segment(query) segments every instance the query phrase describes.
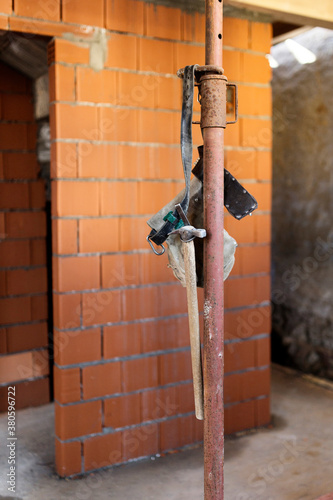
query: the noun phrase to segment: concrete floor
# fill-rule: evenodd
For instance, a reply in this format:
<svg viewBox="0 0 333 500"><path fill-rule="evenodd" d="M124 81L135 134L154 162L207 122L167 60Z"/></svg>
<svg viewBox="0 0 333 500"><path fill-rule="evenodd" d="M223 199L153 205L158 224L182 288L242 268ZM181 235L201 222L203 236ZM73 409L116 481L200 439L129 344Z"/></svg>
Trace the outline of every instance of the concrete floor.
<svg viewBox="0 0 333 500"><path fill-rule="evenodd" d="M274 367L272 381L272 406L273 424L270 428L227 439L225 450L225 500L312 500L333 490L333 385L322 386L309 377ZM11 496L7 491L6 483L7 463L7 451L4 445L7 431L5 414L0 417L0 434L3 440L0 450L0 499L49 500L75 499L80 500L196 500L203 499L203 459L202 448L198 448L93 474L79 480L59 480L54 471L53 416L53 405L20 411L17 416L18 434L18 473L16 494Z"/></svg>

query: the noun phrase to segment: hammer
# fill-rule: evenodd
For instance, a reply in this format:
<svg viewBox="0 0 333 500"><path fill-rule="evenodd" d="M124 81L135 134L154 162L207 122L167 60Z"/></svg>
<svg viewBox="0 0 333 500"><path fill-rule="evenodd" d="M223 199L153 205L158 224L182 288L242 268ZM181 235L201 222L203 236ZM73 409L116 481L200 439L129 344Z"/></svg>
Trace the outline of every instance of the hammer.
<svg viewBox="0 0 333 500"><path fill-rule="evenodd" d="M203 391L203 381L201 357L201 346L199 324L199 316L197 292L197 284L194 239L195 237L204 238L207 232L203 229L197 229L191 226L179 203L176 207L177 211L185 225L178 229L171 232L170 234L179 234L183 244L184 261L186 282L188 311L190 338L192 367L194 394L196 419L204 420Z"/></svg>

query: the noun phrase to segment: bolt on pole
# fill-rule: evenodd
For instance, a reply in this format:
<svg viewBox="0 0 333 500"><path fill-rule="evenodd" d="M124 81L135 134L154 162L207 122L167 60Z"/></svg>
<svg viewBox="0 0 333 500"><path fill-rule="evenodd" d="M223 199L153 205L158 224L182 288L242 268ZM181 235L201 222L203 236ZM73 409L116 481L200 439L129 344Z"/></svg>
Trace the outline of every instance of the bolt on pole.
<svg viewBox="0 0 333 500"><path fill-rule="evenodd" d="M207 237L204 242L205 249L204 322L204 346L203 361L204 383L204 500L224 500L224 414L223 391L224 355L224 295L223 272L223 238L224 216L224 129L226 125L226 78L217 69L222 67L222 46L223 0L206 0L206 72L200 81L201 103L201 125L203 133L204 147L204 226L207 232Z"/></svg>

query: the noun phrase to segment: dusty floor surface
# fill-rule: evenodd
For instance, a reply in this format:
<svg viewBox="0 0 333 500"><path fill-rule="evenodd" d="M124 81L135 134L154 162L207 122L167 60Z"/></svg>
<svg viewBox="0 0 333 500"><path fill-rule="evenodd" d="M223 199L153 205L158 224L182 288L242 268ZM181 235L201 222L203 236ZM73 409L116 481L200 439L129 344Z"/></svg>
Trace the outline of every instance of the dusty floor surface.
<svg viewBox="0 0 333 500"><path fill-rule="evenodd" d="M318 385L297 374L274 368L272 380L272 405L273 425L271 429L262 430L227 440L225 452L225 500L313 500L326 493L333 491L333 391ZM6 419L3 414L0 418L0 499L49 500L62 500L66 499L81 500L196 500L203 499L203 458L202 447L164 457L103 471L79 480L59 480L54 472L53 415L53 405L20 411L17 416L18 430L18 473L16 494L9 494L6 485L7 462L6 437Z"/></svg>

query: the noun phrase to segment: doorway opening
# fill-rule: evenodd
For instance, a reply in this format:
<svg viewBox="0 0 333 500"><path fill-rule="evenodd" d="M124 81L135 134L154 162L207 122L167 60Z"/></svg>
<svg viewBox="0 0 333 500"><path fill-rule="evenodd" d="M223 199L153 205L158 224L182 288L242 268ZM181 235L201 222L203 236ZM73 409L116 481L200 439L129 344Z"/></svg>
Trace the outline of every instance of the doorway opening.
<svg viewBox="0 0 333 500"><path fill-rule="evenodd" d="M7 411L7 387L15 385L17 409L44 404L53 399L52 362L53 358L52 265L50 174L50 146L47 48L49 38L3 32L0 37L0 192L0 345L0 411Z"/></svg>

